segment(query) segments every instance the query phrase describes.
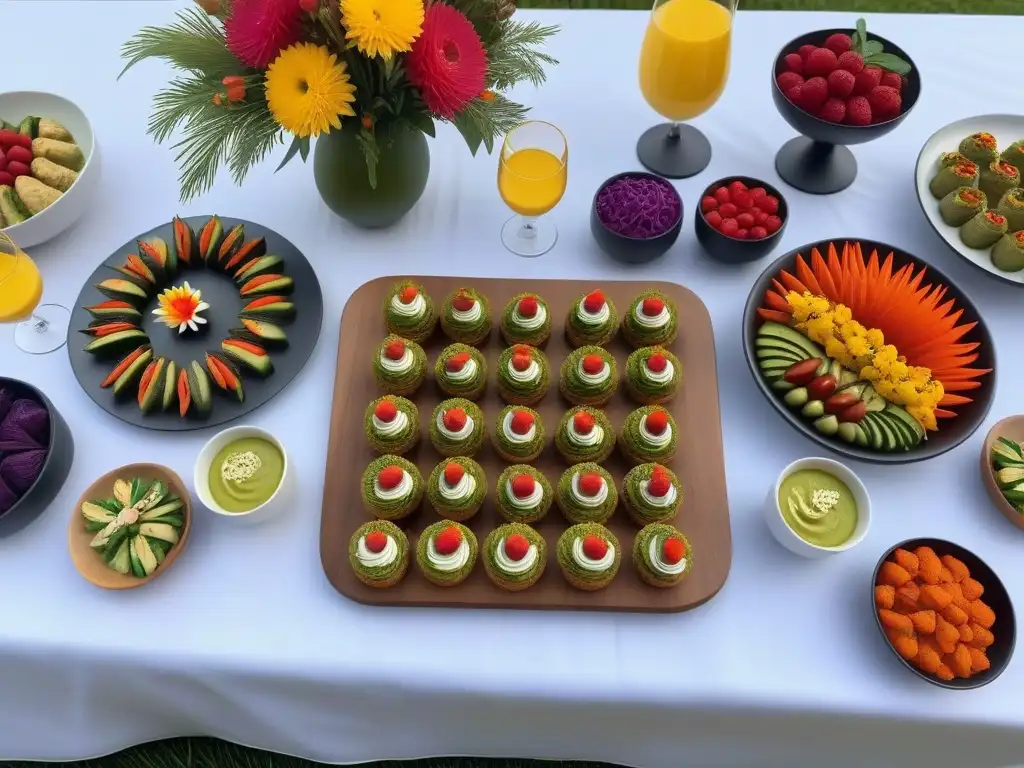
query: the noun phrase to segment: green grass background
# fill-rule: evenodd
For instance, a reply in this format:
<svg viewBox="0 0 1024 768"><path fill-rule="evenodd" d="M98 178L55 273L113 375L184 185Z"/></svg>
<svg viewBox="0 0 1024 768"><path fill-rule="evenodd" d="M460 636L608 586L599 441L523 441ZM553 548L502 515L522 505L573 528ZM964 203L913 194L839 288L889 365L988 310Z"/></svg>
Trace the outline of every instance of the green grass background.
<svg viewBox="0 0 1024 768"><path fill-rule="evenodd" d="M98 760L46 765L63 768L314 768L322 764L245 748L208 738L181 738L143 745ZM774 10L822 10L862 12L945 13L977 13L980 7L988 14L1024 15L1024 0L987 0L983 4L968 0L739 0L739 9ZM366 768L607 768L607 764L584 762L543 762L517 759L491 760L476 758L439 758L402 762L388 761L366 764ZM519 0L519 8L650 9L651 0ZM4 768L26 768L42 765L37 763L14 762L0 764ZM59 728L53 737L60 738Z"/></svg>

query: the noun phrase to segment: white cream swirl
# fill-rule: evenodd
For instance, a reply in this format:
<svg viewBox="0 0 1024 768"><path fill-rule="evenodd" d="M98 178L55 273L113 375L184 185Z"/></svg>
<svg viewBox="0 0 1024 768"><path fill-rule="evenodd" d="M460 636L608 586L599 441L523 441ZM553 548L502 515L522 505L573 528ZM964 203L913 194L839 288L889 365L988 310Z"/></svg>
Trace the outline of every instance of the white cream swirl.
<svg viewBox="0 0 1024 768"><path fill-rule="evenodd" d="M583 549L583 540L578 537L573 541L572 550L572 557L577 566L585 570L592 571L601 571L609 569L614 563L615 553L614 547L610 542L606 542L608 548L603 557L598 560L587 557Z"/></svg>
<svg viewBox="0 0 1024 768"><path fill-rule="evenodd" d="M660 434L653 434L648 430L646 425L648 416L644 415L640 421L639 428L640 437L646 442L651 445L658 448L666 446L670 443L672 435L672 428L671 424L666 424L664 431Z"/></svg>
<svg viewBox="0 0 1024 768"><path fill-rule="evenodd" d="M660 312L656 315L652 316L646 315L643 311L643 300L636 304L634 311L634 318L637 324L647 328L659 328L667 324L670 320L671 316L667 307L663 306Z"/></svg>
<svg viewBox="0 0 1024 768"><path fill-rule="evenodd" d="M439 477L438 489L439 493L446 501L457 502L470 498L476 489L476 480L474 476L466 471L454 486L448 484L443 474Z"/></svg>
<svg viewBox="0 0 1024 768"><path fill-rule="evenodd" d="M670 383L674 375L674 367L672 363L666 359L664 368L661 372L656 372L650 369L646 363L646 361L642 369L642 376L650 382L658 384L665 384Z"/></svg>
<svg viewBox="0 0 1024 768"><path fill-rule="evenodd" d="M582 359L577 367L577 373L582 383L590 385L597 384L601 384L609 379L611 372L611 367L607 361L602 361L602 366L601 370L593 374L588 373L584 368L584 363Z"/></svg>
<svg viewBox="0 0 1024 768"><path fill-rule="evenodd" d="M372 417L372 426L377 435L387 438L396 436L402 433L407 427L409 423L409 417L403 410L397 410L394 418L388 422L383 421L375 413Z"/></svg>
<svg viewBox="0 0 1024 768"><path fill-rule="evenodd" d="M570 419L566 426L567 438L569 442L582 447L593 447L598 445L603 441L604 433L603 429L599 424L595 423L590 431L584 434L577 431L574 419Z"/></svg>
<svg viewBox="0 0 1024 768"><path fill-rule="evenodd" d="M407 304L402 302L399 292L392 296L390 304L392 311L397 315L408 318L415 318L424 315L427 310L426 302L422 294L417 293L413 300Z"/></svg>
<svg viewBox="0 0 1024 768"><path fill-rule="evenodd" d="M648 505L654 507L670 507L676 502L677 496L677 492L675 486L670 482L668 492L662 496L656 496L650 493L649 487L651 481L649 480L640 485L640 495L643 501Z"/></svg>
<svg viewBox="0 0 1024 768"><path fill-rule="evenodd" d="M515 368L511 359L506 367L510 379L518 383L529 383L540 377L540 367L536 360L531 359L530 363L525 370L521 371Z"/></svg>
<svg viewBox="0 0 1024 768"><path fill-rule="evenodd" d="M592 313L587 310L585 306L585 299L578 302L575 313L576 317L582 324L590 326L600 326L608 322L611 312L608 304L605 301L602 306L596 313Z"/></svg>
<svg viewBox="0 0 1024 768"><path fill-rule="evenodd" d="M681 574L685 571L687 564L687 558L684 556L678 563L672 564L665 562L662 558L662 551L663 547L659 545L658 537L651 537L648 553L651 566L655 572L668 576L673 576Z"/></svg>
<svg viewBox="0 0 1024 768"><path fill-rule="evenodd" d="M607 481L602 477L601 480L601 486L597 493L593 496L587 496L580 490L580 475L578 472L573 475L571 482L571 494L575 502L584 507L596 508L602 506L607 500L609 493Z"/></svg>
<svg viewBox="0 0 1024 768"><path fill-rule="evenodd" d="M512 428L512 423L515 415L515 411L509 411L504 417L502 425L502 433L509 442L519 444L525 444L530 442L536 437L536 423L532 423L525 434L517 434Z"/></svg>
<svg viewBox="0 0 1024 768"><path fill-rule="evenodd" d="M437 552L435 544L435 537L430 537L426 554L431 567L442 572L451 572L459 570L466 565L470 557L470 547L468 542L464 537L454 552L444 555Z"/></svg>
<svg viewBox="0 0 1024 768"><path fill-rule="evenodd" d="M380 354L380 365L383 370L392 373L403 373L411 369L414 365L414 354L410 348L406 347L403 352L402 356L398 360L394 360L388 357L383 349Z"/></svg>
<svg viewBox="0 0 1024 768"><path fill-rule="evenodd" d="M510 504L518 509L525 510L533 509L539 506L543 500L543 488L539 482L535 482L532 492L527 497L517 497L514 492L511 480L506 482L506 488Z"/></svg>
<svg viewBox="0 0 1024 768"><path fill-rule="evenodd" d="M535 330L543 326L546 320L547 314L545 307L538 302L537 310L533 317L526 317L521 314L517 304L511 315L511 321L516 325L527 330Z"/></svg>
<svg viewBox="0 0 1024 768"><path fill-rule="evenodd" d="M463 366L462 368L456 371L452 371L445 368L445 376L450 382L462 383L470 381L475 377L478 367L476 360L470 357Z"/></svg>
<svg viewBox="0 0 1024 768"><path fill-rule="evenodd" d="M398 546L393 536L387 535L385 547L379 552L374 552L370 551L366 544L366 536L361 536L358 542L356 556L359 562L364 566L370 568L377 568L387 566L393 563L398 558Z"/></svg>
<svg viewBox="0 0 1024 768"><path fill-rule="evenodd" d="M507 555L505 548L505 540L503 537L499 542L495 552L494 560L498 569L506 573L513 574L522 574L534 567L539 555L536 545L530 544L526 553L519 561L513 560Z"/></svg>
<svg viewBox="0 0 1024 768"><path fill-rule="evenodd" d="M457 431L450 430L444 423L444 413L439 411L436 421L437 428L441 435L450 440L462 440L467 438L473 433L474 423L472 417L467 414L465 423L462 428Z"/></svg>
<svg viewBox="0 0 1024 768"><path fill-rule="evenodd" d="M394 487L389 489L385 489L380 485L379 478L374 481L374 493L377 498L383 501L392 501L400 499L408 495L412 492L414 484L411 475L403 468L401 481Z"/></svg>
<svg viewBox="0 0 1024 768"><path fill-rule="evenodd" d="M466 310L459 310L453 307L451 310L451 317L452 321L458 324L475 324L482 318L482 307L479 301L473 300L472 306Z"/></svg>

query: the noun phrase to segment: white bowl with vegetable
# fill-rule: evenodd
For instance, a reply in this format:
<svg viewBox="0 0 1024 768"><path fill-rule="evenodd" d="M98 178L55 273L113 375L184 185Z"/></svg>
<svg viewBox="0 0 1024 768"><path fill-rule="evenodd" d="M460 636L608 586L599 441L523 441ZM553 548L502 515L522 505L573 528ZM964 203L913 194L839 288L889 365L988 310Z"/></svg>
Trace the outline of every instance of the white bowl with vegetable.
<svg viewBox="0 0 1024 768"><path fill-rule="evenodd" d="M871 503L867 490L857 475L841 463L825 458L810 457L795 461L784 469L768 495L764 508L764 516L769 529L779 543L794 554L813 559L849 550L862 541L870 527Z"/></svg>
<svg viewBox="0 0 1024 768"><path fill-rule="evenodd" d="M218 515L254 522L261 522L284 512L291 503L288 457L284 447L278 439L265 430L251 426L236 426L222 431L209 440L199 453L194 470L194 487L199 500L208 509Z"/></svg>
<svg viewBox="0 0 1024 768"><path fill-rule="evenodd" d="M0 229L21 247L27 249L52 239L77 222L91 201L99 176L99 155L91 123L79 107L63 97L45 92L17 91L0 94Z"/></svg>

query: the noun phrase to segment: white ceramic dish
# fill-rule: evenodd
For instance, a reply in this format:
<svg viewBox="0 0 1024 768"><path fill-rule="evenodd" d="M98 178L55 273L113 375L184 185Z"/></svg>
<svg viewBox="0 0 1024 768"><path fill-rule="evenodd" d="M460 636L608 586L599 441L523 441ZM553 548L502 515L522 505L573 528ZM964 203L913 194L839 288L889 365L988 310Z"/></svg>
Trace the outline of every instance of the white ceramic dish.
<svg viewBox="0 0 1024 768"><path fill-rule="evenodd" d="M871 518L871 503L867 490L859 478L845 465L830 459L810 457L795 461L785 468L768 494L764 508L764 515L768 528L779 543L794 554L813 559L821 558L851 549L863 540L870 526ZM783 481L794 472L807 469L816 469L829 473L847 485L853 495L858 513L857 525L849 539L838 547L822 547L806 541L797 535L784 520L778 500L780 487Z"/></svg>
<svg viewBox="0 0 1024 768"><path fill-rule="evenodd" d="M75 183L55 202L40 213L21 223L6 227L2 231L25 250L55 238L79 220L94 197L93 193L99 178L99 153L91 123L79 107L65 98L52 93L28 91L0 92L0 118L14 124L27 116L46 117L57 121L68 129L81 149L86 161Z"/></svg>
<svg viewBox="0 0 1024 768"><path fill-rule="evenodd" d="M219 432L205 444L198 455L194 470L193 482L197 497L204 506L217 515L249 522L260 522L281 514L291 503L291 481L288 455L282 443L274 436L265 430L251 426L235 426ZM221 449L231 442L244 438L261 438L275 445L281 452L284 462L284 469L280 485L273 495L264 503L246 512L231 512L224 509L213 500L209 485L209 471L214 459Z"/></svg>
<svg viewBox="0 0 1024 768"><path fill-rule="evenodd" d="M1003 272L993 266L990 256L990 249L982 250L971 249L964 245L960 239L958 229L944 223L939 213L939 203L930 192L929 183L938 169L938 158L942 153L956 151L962 139L975 133L984 131L993 134L997 140L1000 152L1016 140L1024 139L1024 115L991 114L966 118L952 123L938 130L925 143L918 157L915 173L915 186L919 202L928 221L949 246L970 263L997 278L1013 284L1024 286L1024 271L1013 273ZM994 208L998 201L990 201L990 206Z"/></svg>

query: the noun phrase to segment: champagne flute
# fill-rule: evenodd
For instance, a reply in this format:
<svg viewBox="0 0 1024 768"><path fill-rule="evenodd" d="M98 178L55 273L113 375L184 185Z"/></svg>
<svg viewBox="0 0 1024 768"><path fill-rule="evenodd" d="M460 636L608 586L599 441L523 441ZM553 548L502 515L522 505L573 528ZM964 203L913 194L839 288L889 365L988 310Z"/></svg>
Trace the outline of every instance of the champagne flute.
<svg viewBox="0 0 1024 768"><path fill-rule="evenodd" d="M511 252L524 257L537 257L551 250L557 240L557 229L554 223L539 218L554 208L563 196L567 185L567 144L564 134L555 125L540 121L527 121L515 128L506 136L501 149L498 173L498 189L503 200L517 215L507 221L501 230L502 242Z"/></svg>
<svg viewBox="0 0 1024 768"><path fill-rule="evenodd" d="M66 343L70 316L69 310L59 305L53 304L39 305L43 289L42 277L34 261L5 234L0 231L0 323L15 323L15 344L24 352L31 354L45 354L61 348Z"/></svg>
<svg viewBox="0 0 1024 768"><path fill-rule="evenodd" d="M680 122L700 116L715 104L724 89L729 73L733 18L738 0L654 0L640 55L639 80L644 98L655 111L670 121L650 128L639 139L636 152L642 164L653 172L668 178L685 178L695 175L706 168L711 158L711 146L704 134L694 127Z"/></svg>

